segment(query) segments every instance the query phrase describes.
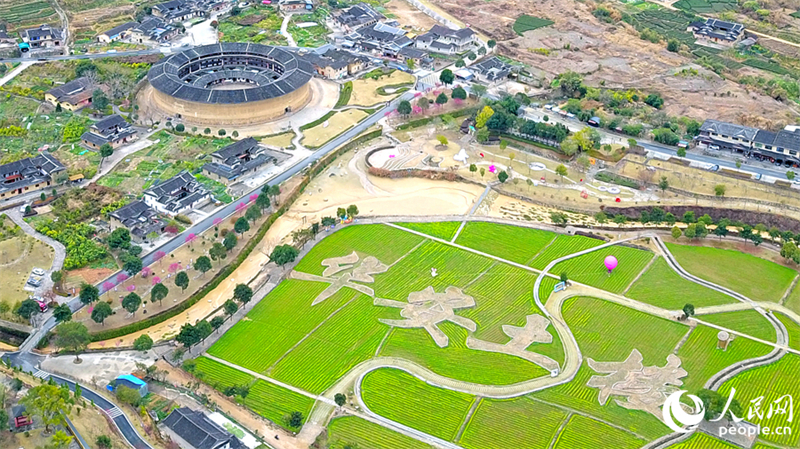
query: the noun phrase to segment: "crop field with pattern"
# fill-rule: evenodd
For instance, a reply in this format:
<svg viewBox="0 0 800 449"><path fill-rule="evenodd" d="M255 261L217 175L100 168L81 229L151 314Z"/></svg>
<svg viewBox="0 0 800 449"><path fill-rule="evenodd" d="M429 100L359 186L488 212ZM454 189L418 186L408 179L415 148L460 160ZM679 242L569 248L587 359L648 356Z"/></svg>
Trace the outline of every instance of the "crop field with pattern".
<svg viewBox="0 0 800 449"><path fill-rule="evenodd" d="M616 293L621 293L647 265L654 255L650 252L621 246L613 246L558 263L550 271L554 274L559 275L565 272L571 280ZM615 256L618 261L618 265L610 274L605 267L604 260L609 255Z"/></svg>
<svg viewBox="0 0 800 449"><path fill-rule="evenodd" d="M385 449L431 449L431 447L414 439L388 429L372 422L353 416L344 416L332 420L328 426L328 441L332 443L331 449L341 449L347 446L354 448Z"/></svg>
<svg viewBox="0 0 800 449"><path fill-rule="evenodd" d="M263 417L285 428L284 416L291 414L293 412L298 411L302 413L305 419L308 417L314 403L313 399L299 394L287 389L259 379L251 388L245 402L246 406L250 408Z"/></svg>
<svg viewBox="0 0 800 449"><path fill-rule="evenodd" d="M400 223L395 223L398 225L427 235L445 240L450 241L458 229L461 225L461 222L455 221L449 222L417 223L416 222Z"/></svg>
<svg viewBox="0 0 800 449"><path fill-rule="evenodd" d="M196 359L196 363L193 374L199 379L220 391L224 391L226 387L250 385L255 378L251 375L205 357L200 357Z"/></svg>
<svg viewBox="0 0 800 449"><path fill-rule="evenodd" d="M467 223L455 242L460 245L506 259L516 263L525 264L529 263L542 249L556 238L556 234L552 232L529 228L475 221Z"/></svg>
<svg viewBox="0 0 800 449"><path fill-rule="evenodd" d="M697 307L711 306L738 302L734 298L682 278L674 271L668 265L662 257L658 257L648 270L636 281L625 296L653 305L671 310L680 310L686 303L690 303Z"/></svg>
<svg viewBox="0 0 800 449"><path fill-rule="evenodd" d="M529 263L532 267L540 270L546 267L552 261L564 256L603 244L602 240L581 236L560 235L535 258L532 263Z"/></svg>
<svg viewBox="0 0 800 449"><path fill-rule="evenodd" d="M569 449L597 447L613 447L616 449L632 449L639 448L646 442L628 432L615 428L603 423L581 415L573 415L555 442L554 449Z"/></svg>
<svg viewBox="0 0 800 449"><path fill-rule="evenodd" d="M507 400L482 399L466 427L458 443L468 449L506 449L511 447L516 448L547 448L561 425L568 415L564 410L535 401L527 397Z"/></svg>

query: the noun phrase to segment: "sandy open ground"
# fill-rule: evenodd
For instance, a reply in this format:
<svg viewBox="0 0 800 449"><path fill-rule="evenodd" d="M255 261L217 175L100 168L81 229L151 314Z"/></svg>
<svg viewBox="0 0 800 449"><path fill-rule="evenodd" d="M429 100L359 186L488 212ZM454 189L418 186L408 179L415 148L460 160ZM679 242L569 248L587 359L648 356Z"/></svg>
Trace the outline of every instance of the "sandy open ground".
<svg viewBox="0 0 800 449"><path fill-rule="evenodd" d="M394 85L404 83L413 83L414 79L413 75L397 70L396 70L388 76L384 76L377 80L369 79L360 79L353 82L353 91L350 100L348 104L353 105L370 106L392 100L398 94L386 95L379 95L377 89L383 86Z"/></svg>
<svg viewBox="0 0 800 449"><path fill-rule="evenodd" d="M357 109L352 109L336 113L323 123L302 132L304 136L301 142L304 146L312 147L316 148L321 146L336 136L346 131L368 116L367 112Z"/></svg>

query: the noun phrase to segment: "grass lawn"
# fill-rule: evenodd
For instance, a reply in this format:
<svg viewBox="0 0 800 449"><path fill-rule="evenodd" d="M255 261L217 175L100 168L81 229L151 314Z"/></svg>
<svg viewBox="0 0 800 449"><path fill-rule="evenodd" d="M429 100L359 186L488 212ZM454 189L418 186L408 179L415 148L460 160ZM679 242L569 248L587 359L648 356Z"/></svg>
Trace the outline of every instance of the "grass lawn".
<svg viewBox="0 0 800 449"><path fill-rule="evenodd" d="M362 398L370 410L384 417L448 441L453 441L466 415L476 397L467 394L433 387L411 375L397 369L380 369L365 375L362 384Z"/></svg>
<svg viewBox="0 0 800 449"><path fill-rule="evenodd" d="M532 263L527 264L537 269L543 269L552 261L561 257L586 249L601 245L604 241L583 236L579 236L559 235L556 239L535 258Z"/></svg>
<svg viewBox="0 0 800 449"><path fill-rule="evenodd" d="M788 308L799 314L800 314L800 281L793 289L788 296L784 304Z"/></svg>
<svg viewBox="0 0 800 449"><path fill-rule="evenodd" d="M19 236L0 241L0 264L2 264L2 276L4 288L0 289L0 302L7 303L12 310L16 302L26 300L31 294L23 289L33 268L40 268L47 270L51 267L54 255L51 247L23 234Z"/></svg>
<svg viewBox="0 0 800 449"><path fill-rule="evenodd" d="M430 449L432 447L399 433L394 432L382 426L354 416L343 416L332 420L328 426L328 441L332 449L342 449L346 446L354 448L387 449Z"/></svg>
<svg viewBox="0 0 800 449"><path fill-rule="evenodd" d="M211 359L204 357L197 357L196 364L192 374L199 379L220 391L224 392L227 387L234 386L250 385L256 377L230 367Z"/></svg>
<svg viewBox="0 0 800 449"><path fill-rule="evenodd" d="M400 226L419 232L423 233L427 235L445 240L450 241L462 223L454 220L450 222L420 223L408 222L410 223L394 223Z"/></svg>
<svg viewBox="0 0 800 449"><path fill-rule="evenodd" d="M377 91L382 87L405 84L412 85L414 82L414 76L399 70L394 70L388 75L382 75L379 79L365 78L358 79L353 82L353 89L349 103L351 105L370 106L389 101L393 99L398 94L382 95Z"/></svg>
<svg viewBox="0 0 800 449"><path fill-rule="evenodd" d="M719 330L702 325L696 327L679 350L677 354L681 361L681 366L689 373L683 380L684 384L682 388L694 393L702 388L709 378L726 367L740 361L768 354L773 349L769 346L746 338L737 338L731 342L726 352L717 348L717 335Z"/></svg>
<svg viewBox="0 0 800 449"><path fill-rule="evenodd" d="M308 417L315 400L292 391L260 379L251 387L246 400L246 406L250 408L258 414L280 426L288 429L288 425L284 423L284 416L288 415L293 412L298 411L303 414L304 420Z"/></svg>
<svg viewBox="0 0 800 449"><path fill-rule="evenodd" d="M424 240L424 238L386 225L376 224L374 225L365 225L349 226L326 237L311 250L298 264L295 269L307 273L321 275L326 268L320 264L325 259L333 257L345 256L355 251L362 257L373 256L383 263L388 265L394 263ZM428 277L430 272L428 268Z"/></svg>
<svg viewBox="0 0 800 449"><path fill-rule="evenodd" d="M667 243L669 249L684 269L704 279L729 288L754 300L776 302L781 299L797 273L793 270L751 255L732 250L671 244Z"/></svg>
<svg viewBox="0 0 800 449"><path fill-rule="evenodd" d="M671 269L662 257L658 257L648 270L636 281L626 295L631 298L660 307L671 310L680 310L685 304L690 303L697 307L710 306L738 302L733 298L682 278L675 271Z"/></svg>
<svg viewBox="0 0 800 449"><path fill-rule="evenodd" d="M738 311L704 315L695 315L698 319L704 321L734 330L753 337L772 342L776 342L776 332L770 321L755 310L744 310Z"/></svg>
<svg viewBox="0 0 800 449"><path fill-rule="evenodd" d="M458 443L468 449L498 449L535 447L540 448L547 448L564 420L567 416L567 412L555 407L537 402L527 397L508 400L483 399L478 406L466 427Z"/></svg>
<svg viewBox="0 0 800 449"><path fill-rule="evenodd" d="M303 138L301 143L308 148L318 148L330 140L342 133L348 130L370 115L363 110L355 109L350 110L337 112L326 121L328 125L326 127L325 122L313 127L303 131Z"/></svg>
<svg viewBox="0 0 800 449"><path fill-rule="evenodd" d="M559 435L553 447L555 449L570 449L606 447L613 447L616 449L635 448L639 448L647 442L629 433L600 422L581 415L573 415L565 427Z"/></svg>
<svg viewBox="0 0 800 449"><path fill-rule="evenodd" d="M638 349L643 357L643 365L648 366L654 365L663 366L666 362L666 358L672 351L674 347L687 331L688 327L677 322L657 317L616 304L590 297L574 297L566 300L563 309L564 319L573 332L584 357L603 362L614 362L626 360L633 349Z"/></svg>
<svg viewBox="0 0 800 449"><path fill-rule="evenodd" d="M548 26L553 24L555 22L545 19L539 18L525 14L521 14L516 20L513 26L513 30L519 35L523 35L524 32L529 31Z"/></svg>
<svg viewBox="0 0 800 449"><path fill-rule="evenodd" d="M292 140L295 136L294 132L287 132L267 137L265 137L260 140L262 144L283 148L292 147Z"/></svg>
<svg viewBox="0 0 800 449"><path fill-rule="evenodd" d="M797 447L800 442L800 422L797 418L800 413L800 404L796 398L800 397L800 384L797 380L797 375L800 371L800 357L794 354L787 354L778 361L769 365L745 371L724 384L718 391L726 398L731 388L735 388L737 401L745 407L754 399L763 395L761 411L764 412L763 419L756 419L756 424L773 428L780 426L790 426L792 435L779 435L773 434L759 436L761 440L787 447ZM788 414L773 414L772 418L767 418L768 405L785 395L790 395L793 399L793 411L794 419L788 423Z"/></svg>
<svg viewBox="0 0 800 449"><path fill-rule="evenodd" d="M457 244L481 251L498 257L522 264L529 263L541 250L555 239L558 235L552 232L529 228L482 222L468 222L456 241Z"/></svg>
<svg viewBox="0 0 800 449"><path fill-rule="evenodd" d="M558 263L550 271L557 275L566 272L569 279L616 293L621 293L647 265L654 255L650 252L623 246L613 246ZM620 264L609 274L603 262L608 255L614 255Z"/></svg>
<svg viewBox="0 0 800 449"><path fill-rule="evenodd" d="M783 314L778 312L774 312L775 316L782 322L787 329L789 337L789 347L800 350L800 325L787 316Z"/></svg>

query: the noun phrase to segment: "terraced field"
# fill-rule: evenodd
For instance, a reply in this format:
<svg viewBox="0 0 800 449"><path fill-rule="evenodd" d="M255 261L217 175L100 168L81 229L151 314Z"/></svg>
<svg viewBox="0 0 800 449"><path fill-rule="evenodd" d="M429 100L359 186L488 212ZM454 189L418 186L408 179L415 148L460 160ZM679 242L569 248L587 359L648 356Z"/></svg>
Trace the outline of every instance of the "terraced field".
<svg viewBox="0 0 800 449"><path fill-rule="evenodd" d="M283 427L288 427L285 423L284 417L296 411L301 412L306 419L309 415L315 400L260 379L250 388L249 394L246 399L245 405L250 408L261 416Z"/></svg>
<svg viewBox="0 0 800 449"><path fill-rule="evenodd" d="M48 1L40 0L4 0L0 2L0 19L9 25L9 31L12 31L29 25L33 26L49 22L53 24L58 24L58 17L52 6Z"/></svg>
<svg viewBox="0 0 800 449"><path fill-rule="evenodd" d="M255 378L253 376L218 362L205 357L200 357L196 359L196 363L193 374L199 379L220 391L224 391L227 387L236 386L250 385Z"/></svg>
<svg viewBox="0 0 800 449"><path fill-rule="evenodd" d="M555 274L567 273L569 279L616 293L621 293L647 265L654 255L650 252L623 246L613 246L607 248L564 261L554 266L550 271ZM615 256L620 264L609 274L603 263L604 259L610 255Z"/></svg>
<svg viewBox="0 0 800 449"><path fill-rule="evenodd" d="M738 311L696 316L697 319L728 328L759 339L771 342L776 342L776 332L770 321L755 310Z"/></svg>
<svg viewBox="0 0 800 449"><path fill-rule="evenodd" d="M559 428L568 415L564 410L535 401L527 397L508 400L501 400L483 399L473 414L458 443L468 449L506 449L510 447L519 448L547 448L556 435Z"/></svg>
<svg viewBox="0 0 800 449"><path fill-rule="evenodd" d="M355 251L364 257L372 255L385 264L392 264L422 241L424 238L389 226L377 224L375 225L366 225L350 226L335 232L316 245L296 266L295 270L314 274L321 275L325 267L320 264L324 259L348 255Z"/></svg>
<svg viewBox="0 0 800 449"><path fill-rule="evenodd" d="M558 237L528 265L540 270L546 267L552 261L561 257L603 244L602 240L581 236L558 235Z"/></svg>
<svg viewBox="0 0 800 449"><path fill-rule="evenodd" d="M448 241L452 239L462 222L454 221L449 222L417 223L413 222L403 223L396 223L397 225L441 239Z"/></svg>
<svg viewBox="0 0 800 449"><path fill-rule="evenodd" d="M740 361L768 354L773 349L769 346L746 338L737 338L731 343L726 351L717 349L717 339L718 330L705 326L697 326L677 353L682 362L682 366L689 375L683 379L684 383L683 388L691 392L701 389L707 380L722 369Z"/></svg>
<svg viewBox="0 0 800 449"><path fill-rule="evenodd" d="M683 442L670 446L670 449L735 449L738 447L713 437L701 432L695 432L690 438Z"/></svg>
<svg viewBox="0 0 800 449"><path fill-rule="evenodd" d="M671 310L680 310L686 303L690 303L697 307L711 306L737 302L736 299L682 278L669 267L667 263L662 257L658 257L648 270L636 281L625 296L653 305Z"/></svg>
<svg viewBox="0 0 800 449"><path fill-rule="evenodd" d="M552 232L522 227L482 222L468 222L455 243L505 259L522 264L529 263L542 249L556 238L556 234Z"/></svg>
<svg viewBox="0 0 800 449"><path fill-rule="evenodd" d="M707 280L729 288L754 300L776 302L781 299L797 274L794 270L754 256L736 251L705 247L686 246L667 243L668 248L683 268L695 275Z"/></svg>
<svg viewBox="0 0 800 449"><path fill-rule="evenodd" d="M800 350L800 325L787 316L778 312L774 312L775 316L783 323L787 330L789 337L789 347L795 349Z"/></svg>
<svg viewBox="0 0 800 449"><path fill-rule="evenodd" d="M392 431L372 422L353 416L344 416L332 420L328 426L328 441L332 444L332 448L338 449L346 447L357 448L384 449L432 449L431 447L414 439Z"/></svg>
<svg viewBox="0 0 800 449"><path fill-rule="evenodd" d="M602 447L613 447L616 449L639 448L646 442L629 433L592 419L579 415L573 415L555 442L554 449L568 449Z"/></svg>
<svg viewBox="0 0 800 449"><path fill-rule="evenodd" d="M380 369L365 375L362 384L362 395L364 402L370 410L398 423L404 424L448 441L454 439L463 421L475 398L467 394L436 388L404 372L393 369Z"/></svg>

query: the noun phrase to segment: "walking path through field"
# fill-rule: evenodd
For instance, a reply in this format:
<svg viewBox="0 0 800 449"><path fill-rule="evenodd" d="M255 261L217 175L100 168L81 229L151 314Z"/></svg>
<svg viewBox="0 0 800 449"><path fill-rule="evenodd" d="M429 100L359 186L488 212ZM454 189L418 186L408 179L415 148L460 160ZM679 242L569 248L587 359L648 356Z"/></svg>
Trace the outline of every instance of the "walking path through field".
<svg viewBox="0 0 800 449"><path fill-rule="evenodd" d="M54 256L52 264L43 277L41 285L35 289L35 296L41 296L45 292L52 290L53 284L51 277L52 272L62 270L66 254L66 249L63 244L52 239L35 231L28 223L23 220L22 216L17 208L13 208L6 211L6 215L28 235L46 244L54 249Z"/></svg>
<svg viewBox="0 0 800 449"><path fill-rule="evenodd" d="M288 31L288 25L291 19L292 15L293 14L285 13L284 18L280 30L280 34L284 36L287 40L289 46L293 47L297 46L295 41L292 35Z"/></svg>

